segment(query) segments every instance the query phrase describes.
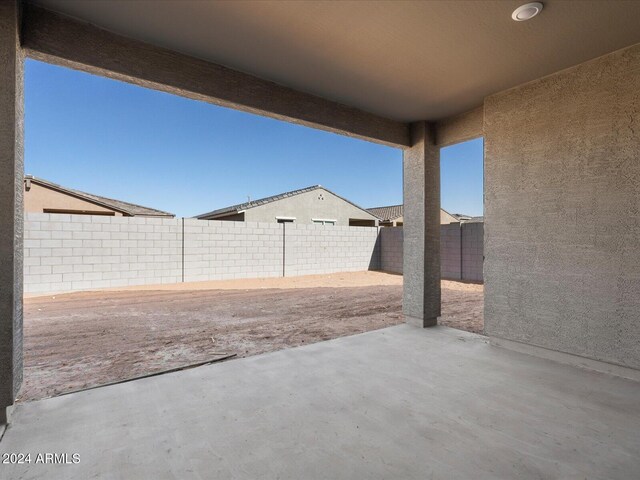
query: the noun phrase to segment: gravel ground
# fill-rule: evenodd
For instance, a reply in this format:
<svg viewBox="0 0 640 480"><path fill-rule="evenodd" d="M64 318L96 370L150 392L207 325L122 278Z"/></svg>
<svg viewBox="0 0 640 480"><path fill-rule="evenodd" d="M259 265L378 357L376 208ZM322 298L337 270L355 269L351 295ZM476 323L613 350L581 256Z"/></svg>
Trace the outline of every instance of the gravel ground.
<svg viewBox="0 0 640 480"><path fill-rule="evenodd" d="M242 357L364 332L401 323L402 277L375 271L278 279L242 280L131 288L115 291L83 292L25 299L24 344L24 380L18 401L28 401L220 358L226 353ZM442 324L478 333L482 332L483 286L442 281Z"/></svg>

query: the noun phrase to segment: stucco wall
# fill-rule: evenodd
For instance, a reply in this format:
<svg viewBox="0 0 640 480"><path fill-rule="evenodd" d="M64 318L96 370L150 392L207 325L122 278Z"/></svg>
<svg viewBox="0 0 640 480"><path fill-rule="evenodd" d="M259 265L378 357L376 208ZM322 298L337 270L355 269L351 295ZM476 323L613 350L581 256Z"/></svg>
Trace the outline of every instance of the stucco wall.
<svg viewBox="0 0 640 480"><path fill-rule="evenodd" d="M24 208L25 212L43 213L43 209L53 209L98 212L113 212L115 216L122 216L121 213L101 206L42 186L31 182L31 188L27 191L25 187L24 200Z"/></svg>
<svg viewBox="0 0 640 480"><path fill-rule="evenodd" d="M460 221L444 210L441 209L440 216L440 223L444 225L453 223L457 223Z"/></svg>
<svg viewBox="0 0 640 480"><path fill-rule="evenodd" d="M311 224L313 219L333 219L337 220L336 226L349 226L349 218L369 220L377 220L377 218L367 212L360 209L342 199L323 189L313 191L300 194L260 206L249 209L245 213L245 220L249 222L276 222L276 216L295 217L295 224Z"/></svg>
<svg viewBox="0 0 640 480"><path fill-rule="evenodd" d="M636 45L525 85L487 98L485 104L485 330L489 335L640 369L640 45Z"/></svg>
<svg viewBox="0 0 640 480"><path fill-rule="evenodd" d="M23 335L22 282L19 281L23 266L22 244L23 236L23 208L22 181L23 177L24 109L23 87L24 83L24 59L19 44L19 21L18 2L0 2L0 219L0 255L2 259L2 268L0 268L0 425L6 423L6 406L11 405L22 383Z"/></svg>
<svg viewBox="0 0 640 480"><path fill-rule="evenodd" d="M437 317L441 315L440 248L440 150L434 143L434 129L431 123L422 121L411 123L411 132L412 146L403 152L403 211L405 222L403 229L403 277L403 311L406 323L420 327L437 325Z"/></svg>

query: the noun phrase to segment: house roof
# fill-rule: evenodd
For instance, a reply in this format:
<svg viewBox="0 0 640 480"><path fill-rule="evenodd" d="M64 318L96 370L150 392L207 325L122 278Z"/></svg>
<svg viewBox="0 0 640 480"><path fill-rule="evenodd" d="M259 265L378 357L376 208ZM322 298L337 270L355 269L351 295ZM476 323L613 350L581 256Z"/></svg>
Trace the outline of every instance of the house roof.
<svg viewBox="0 0 640 480"><path fill-rule="evenodd" d="M131 203L92 194L73 189L67 188L44 179L25 174L25 181L30 180L31 182L62 193L105 207L130 216L142 216L165 217L173 218L175 215L171 213L138 205Z"/></svg>
<svg viewBox="0 0 640 480"><path fill-rule="evenodd" d="M319 185L315 185L279 194L226 207L198 215L194 218L203 219L218 217L228 214L240 213L246 210L267 204L287 198L293 197L300 194L310 192L315 190L322 189L361 210L371 214L371 213L361 207L341 196Z"/></svg>
<svg viewBox="0 0 640 480"><path fill-rule="evenodd" d="M457 213L453 213L455 214L450 214L454 217L460 222L463 223L481 223L485 220L483 216L474 216L463 214Z"/></svg>
<svg viewBox="0 0 640 480"><path fill-rule="evenodd" d="M367 209L367 211L377 217L383 221L390 221L394 220L403 216L403 204L399 205L387 206L380 207L376 207Z"/></svg>
<svg viewBox="0 0 640 480"><path fill-rule="evenodd" d="M378 217L382 221L392 221L403 216L403 205L394 205L390 206L376 207L367 209L368 212ZM483 222L483 216L474 217L467 215L457 213L451 214L445 210L440 210L450 215L460 222L471 223Z"/></svg>
<svg viewBox="0 0 640 480"><path fill-rule="evenodd" d="M459 221L467 221L471 219L472 217L468 215L459 213L453 213L449 215L451 215Z"/></svg>

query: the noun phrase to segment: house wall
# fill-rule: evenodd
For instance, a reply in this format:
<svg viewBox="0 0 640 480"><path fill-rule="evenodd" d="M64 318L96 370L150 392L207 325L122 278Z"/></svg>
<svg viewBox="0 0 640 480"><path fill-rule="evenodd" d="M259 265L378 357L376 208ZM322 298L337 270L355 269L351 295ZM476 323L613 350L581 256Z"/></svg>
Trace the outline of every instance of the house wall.
<svg viewBox="0 0 640 480"><path fill-rule="evenodd" d="M63 193L37 184L32 182L28 192L25 185L24 198L24 212L43 213L43 209L54 209L83 211L100 212L113 212L115 216L122 216L121 213Z"/></svg>
<svg viewBox="0 0 640 480"><path fill-rule="evenodd" d="M533 82L486 98L484 111L485 157L485 331L491 336L640 369L640 45L636 45Z"/></svg>
<svg viewBox="0 0 640 480"><path fill-rule="evenodd" d="M300 194L246 210L244 219L249 222L276 222L275 216L296 217L296 224L311 224L313 218L322 219L337 219L336 226L349 226L349 218L368 220L377 220L377 218L365 211L358 208L324 189L320 189ZM319 199L321 194L323 199Z"/></svg>
<svg viewBox="0 0 640 480"><path fill-rule="evenodd" d="M441 209L440 216L440 223L443 225L454 223L458 223L459 221L458 219L447 212Z"/></svg>
<svg viewBox="0 0 640 480"><path fill-rule="evenodd" d="M18 2L5 1L0 3L0 222L0 256L2 263L0 270L0 432L8 419L6 407L13 404L22 382L23 351L22 347L23 333L22 283L23 257L22 247L23 237L23 195L22 186L24 167L23 163L24 131L24 58L20 46L19 29L20 15Z"/></svg>
<svg viewBox="0 0 640 480"><path fill-rule="evenodd" d="M233 214L230 214L223 217L218 218L217 220L232 221L237 221L241 222L245 221L245 213L237 213Z"/></svg>

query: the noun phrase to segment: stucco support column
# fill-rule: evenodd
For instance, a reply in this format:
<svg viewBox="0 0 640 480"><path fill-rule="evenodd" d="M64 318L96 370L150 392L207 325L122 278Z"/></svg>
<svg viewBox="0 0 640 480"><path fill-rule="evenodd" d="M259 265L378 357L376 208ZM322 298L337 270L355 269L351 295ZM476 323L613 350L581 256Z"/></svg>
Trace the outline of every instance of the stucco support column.
<svg viewBox="0 0 640 480"><path fill-rule="evenodd" d="M20 8L17 0L3 0L0 4L0 266L0 425L7 423L7 407L12 405L22 381L22 293L23 271L22 261L23 223L23 80L24 60L19 42Z"/></svg>
<svg viewBox="0 0 640 480"><path fill-rule="evenodd" d="M404 250L403 267L404 284L403 293L403 312L407 323L422 327L435 326L441 311L440 270L440 167L439 148L435 146L433 125L423 121L411 124L411 140L412 146L404 151L403 162L404 210Z"/></svg>

